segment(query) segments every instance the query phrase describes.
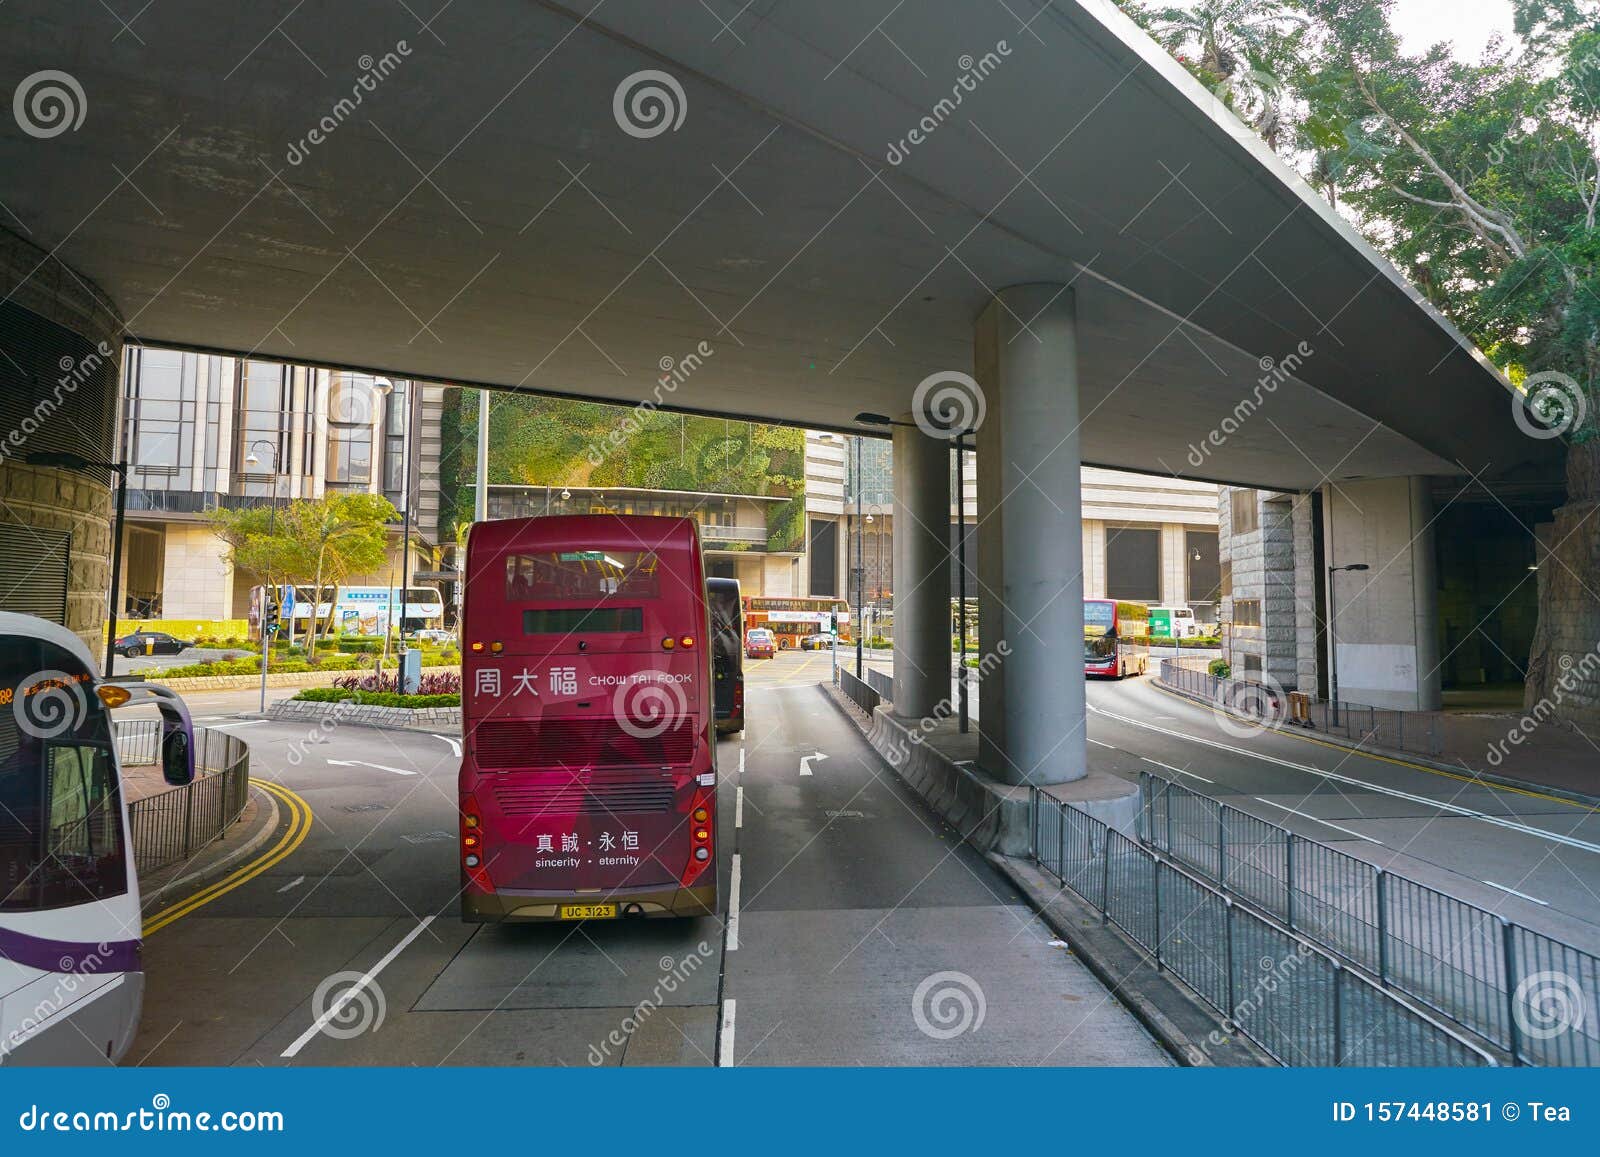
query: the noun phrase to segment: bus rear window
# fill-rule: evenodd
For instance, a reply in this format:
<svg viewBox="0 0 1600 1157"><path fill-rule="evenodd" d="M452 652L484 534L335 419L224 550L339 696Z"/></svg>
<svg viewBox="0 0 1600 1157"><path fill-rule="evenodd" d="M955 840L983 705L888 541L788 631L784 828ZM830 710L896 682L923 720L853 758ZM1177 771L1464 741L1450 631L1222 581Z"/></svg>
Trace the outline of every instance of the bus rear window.
<svg viewBox="0 0 1600 1157"><path fill-rule="evenodd" d="M641 607L593 607L587 608L529 609L523 611L523 630L526 635L588 633L638 633L643 631L643 612Z"/></svg>
<svg viewBox="0 0 1600 1157"><path fill-rule="evenodd" d="M578 549L549 552L511 554L506 557L506 598L518 601L566 601L592 603L614 597L633 599L656 599L660 593L660 564L654 551L624 551L604 549Z"/></svg>

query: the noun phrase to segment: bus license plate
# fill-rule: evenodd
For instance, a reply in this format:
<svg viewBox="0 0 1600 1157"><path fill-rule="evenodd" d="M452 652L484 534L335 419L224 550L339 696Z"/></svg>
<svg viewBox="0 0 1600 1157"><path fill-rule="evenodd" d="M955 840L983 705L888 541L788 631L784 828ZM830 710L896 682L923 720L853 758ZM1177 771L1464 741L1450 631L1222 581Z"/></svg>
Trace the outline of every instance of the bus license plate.
<svg viewBox="0 0 1600 1157"><path fill-rule="evenodd" d="M566 920L610 919L618 916L617 906L614 902L602 904L590 904L560 905L559 910L559 919Z"/></svg>

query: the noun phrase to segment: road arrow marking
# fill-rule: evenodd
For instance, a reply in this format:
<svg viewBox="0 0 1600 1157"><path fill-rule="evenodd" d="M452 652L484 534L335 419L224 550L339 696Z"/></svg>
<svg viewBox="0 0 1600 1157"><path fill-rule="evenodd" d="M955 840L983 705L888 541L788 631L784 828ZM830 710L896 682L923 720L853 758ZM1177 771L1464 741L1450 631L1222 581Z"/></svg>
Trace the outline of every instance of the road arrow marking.
<svg viewBox="0 0 1600 1157"><path fill-rule="evenodd" d="M809 756L802 757L800 761L800 769L799 774L802 776L811 776L813 773L811 765L812 761L819 761L827 759L827 755L818 751Z"/></svg>
<svg viewBox="0 0 1600 1157"><path fill-rule="evenodd" d="M325 761L330 765L343 767L362 766L380 770L403 776L413 776L417 774L415 771L387 766L360 760L343 760L329 759Z"/></svg>

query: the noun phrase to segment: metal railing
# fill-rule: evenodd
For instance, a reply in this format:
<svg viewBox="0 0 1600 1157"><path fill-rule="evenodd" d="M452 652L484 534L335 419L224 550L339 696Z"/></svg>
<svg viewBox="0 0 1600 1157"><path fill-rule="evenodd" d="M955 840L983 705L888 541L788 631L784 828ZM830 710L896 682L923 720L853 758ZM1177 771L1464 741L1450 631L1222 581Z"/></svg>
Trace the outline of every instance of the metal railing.
<svg viewBox="0 0 1600 1157"><path fill-rule="evenodd" d="M870 716L884 698L866 681L859 679L842 665L835 669L835 681L842 691L859 707Z"/></svg>
<svg viewBox="0 0 1600 1157"><path fill-rule="evenodd" d="M220 836L239 819L249 799L249 748L241 738L221 731L196 728L196 779L190 784L129 802L128 813L136 868L141 874L184 860ZM156 720L118 721L114 733L120 763L125 767L155 764L159 761L160 722Z"/></svg>
<svg viewBox="0 0 1600 1157"><path fill-rule="evenodd" d="M892 702L893 694L893 673L870 667L866 667L865 671L868 683L878 695L881 701Z"/></svg>
<svg viewBox="0 0 1600 1157"><path fill-rule="evenodd" d="M1141 771L1140 837L1146 845L1202 877L1219 891L1253 907L1362 972L1383 990L1398 992L1434 1010L1500 1048L1518 1064L1577 1066L1600 1065L1600 1031L1594 1012L1600 1005L1600 958L1476 906L1299 835L1158 776Z"/></svg>
<svg viewBox="0 0 1600 1157"><path fill-rule="evenodd" d="M1223 1017L1224 1030L1241 1032L1282 1064L1328 1066L1482 1066L1496 1064L1490 1053L1269 917L1246 908L1184 868L1085 813L1033 789L1031 843L1038 863L1148 953L1159 969L1169 970Z"/></svg>
<svg viewBox="0 0 1600 1157"><path fill-rule="evenodd" d="M1309 719L1312 729L1349 740L1352 744L1433 756L1442 752L1441 713L1428 711L1399 711L1344 701L1334 703L1319 700L1309 703ZM1289 711L1285 693L1266 684L1246 679L1220 678L1205 670L1206 659L1162 658L1160 681L1178 690L1207 699L1219 709L1256 718L1267 724L1285 723Z"/></svg>

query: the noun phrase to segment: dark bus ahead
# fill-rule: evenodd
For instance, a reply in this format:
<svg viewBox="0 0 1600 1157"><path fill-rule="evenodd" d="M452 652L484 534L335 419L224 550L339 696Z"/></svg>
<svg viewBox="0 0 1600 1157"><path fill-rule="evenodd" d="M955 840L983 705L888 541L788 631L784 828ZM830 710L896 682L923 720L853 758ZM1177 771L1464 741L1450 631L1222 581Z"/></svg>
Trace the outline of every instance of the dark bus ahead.
<svg viewBox="0 0 1600 1157"><path fill-rule="evenodd" d="M743 615L739 584L734 578L707 578L707 594L710 618L716 728L719 734L743 732L745 724L744 679L742 667L744 652Z"/></svg>

